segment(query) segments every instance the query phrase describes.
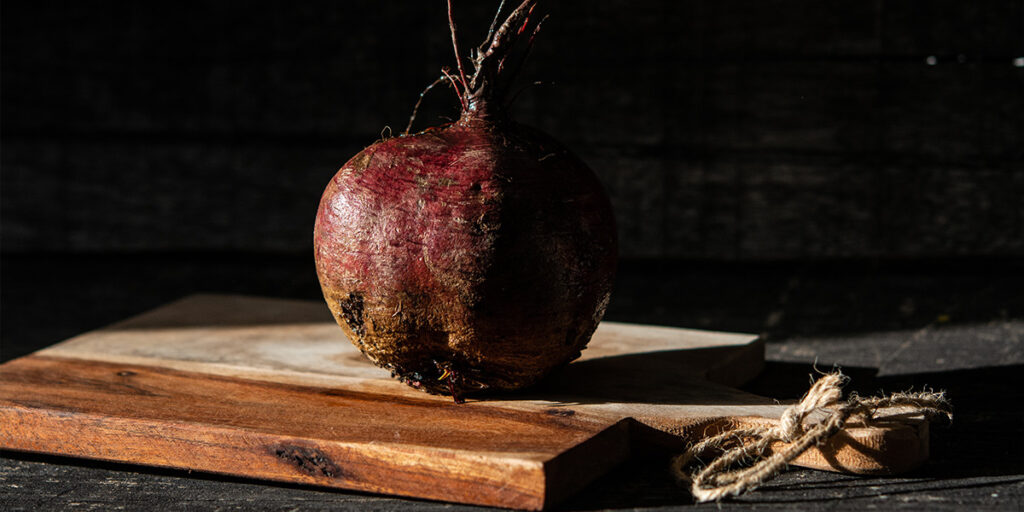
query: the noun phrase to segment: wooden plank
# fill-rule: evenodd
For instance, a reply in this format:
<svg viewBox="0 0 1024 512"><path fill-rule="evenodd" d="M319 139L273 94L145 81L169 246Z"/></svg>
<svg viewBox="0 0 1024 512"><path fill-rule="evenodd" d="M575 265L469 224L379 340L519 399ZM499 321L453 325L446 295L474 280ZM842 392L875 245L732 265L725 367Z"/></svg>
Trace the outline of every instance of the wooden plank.
<svg viewBox="0 0 1024 512"><path fill-rule="evenodd" d="M756 259L834 257L929 257L975 255L1012 255L1024 250L1024 210L1009 207L1024 193L1024 177L1015 161L981 160L965 164L845 156L841 154L798 154L754 151L702 156L666 152L651 154L636 148L605 148L587 156L608 190L617 215L623 256ZM105 251L246 250L298 252L308 250L310 223L324 185L347 154L345 148L333 150L246 146L242 148L194 144L100 144L6 141L1 157L4 170L4 248L9 251Z"/></svg>
<svg viewBox="0 0 1024 512"><path fill-rule="evenodd" d="M514 107L515 118L551 132L589 162L608 188L618 213L624 256L757 259L1018 255L1024 248L1024 222L1013 198L1021 194L1019 141L1024 130L1024 74L1012 62L1021 55L1024 3L1006 0L979 7L963 2L758 2L575 2L552 2L553 14L524 77L555 81L559 87L535 88L520 96ZM163 1L127 8L113 1L87 6L11 5L5 18L3 92L3 113L3 247L17 251L307 251L310 213L330 175L351 155L377 138L385 126L402 127L420 90L450 59L443 9L431 4L380 6L372 2L312 2L297 6L271 1L238 8L227 5L181 7ZM450 92L436 92L423 107L422 127L452 113ZM494 6L484 1L459 6L461 27L485 26Z"/></svg>
<svg viewBox="0 0 1024 512"><path fill-rule="evenodd" d="M763 362L763 345L753 336L603 322L585 356L528 393L498 396L457 405L448 398L428 395L396 382L364 359L342 335L321 303L232 296L195 296L0 365L0 447L180 468L461 502L531 509L545 508L577 490L629 455L632 442L655 443L674 449L731 425L771 425L786 407L731 387L755 376ZM920 463L928 452L926 431L873 427L850 429L848 436L807 454L796 462L812 467L866 473L899 471Z"/></svg>
<svg viewBox="0 0 1024 512"><path fill-rule="evenodd" d="M4 198L3 205L5 250L75 250L102 251L116 247L122 250L244 250L257 248L251 243L258 238L259 251L292 251L307 248L320 194L338 167L362 146L321 149L283 147L215 145L206 143L71 143L5 142L2 160L4 171ZM157 221L173 215L175 222Z"/></svg>
<svg viewBox="0 0 1024 512"><path fill-rule="evenodd" d="M313 136L322 142L379 133L384 124L403 125L419 91L451 60L443 10L432 4L393 3L391 8L364 2L308 2L299 7L279 2L261 2L239 9L226 4L185 9L168 2L154 2L128 9L110 1L84 6L11 5L6 29L4 94L19 98L4 110L6 133L169 134L245 139L254 135ZM936 55L960 74L982 61L1014 73L1012 60L1021 54L1022 7L1019 1L990 2L983 8L956 1L887 4L847 0L840 2L677 2L668 0L585 2L552 2L553 17L535 51L529 77L563 83L564 91L537 113L571 122L570 112L594 112L573 106L574 100L598 99L603 89L619 97L601 107L617 110L626 98L653 101L677 79L694 80L693 63L737 66L747 80L769 80L783 70L767 74L745 66L803 63L838 93L858 94L871 83L844 83L829 64L889 62L924 68L924 57ZM473 39L490 20L491 2L473 2L460 7L460 24ZM633 136L672 128L659 122ZM598 73L617 86L610 89L593 80ZM986 111L962 111L965 116L986 116ZM351 80L352 69L359 69L360 80ZM681 119L692 111L671 111ZM955 64L960 54L968 60L966 65ZM698 102L704 95L699 89L691 99ZM564 135L578 130L551 130ZM943 112L941 102L929 105ZM592 115L581 119L595 125ZM704 90L716 94L715 84Z"/></svg>

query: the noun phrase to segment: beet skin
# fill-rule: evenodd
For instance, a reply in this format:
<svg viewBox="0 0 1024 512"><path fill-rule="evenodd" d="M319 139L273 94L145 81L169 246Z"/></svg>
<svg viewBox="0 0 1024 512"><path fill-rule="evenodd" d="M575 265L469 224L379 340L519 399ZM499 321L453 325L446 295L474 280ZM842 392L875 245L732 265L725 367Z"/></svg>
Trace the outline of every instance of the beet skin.
<svg viewBox="0 0 1024 512"><path fill-rule="evenodd" d="M487 390L512 390L531 385L553 369L578 357L603 315L610 296L616 260L615 226L609 201L591 169L550 137L509 120L501 109L488 114L493 99L484 86L500 82L475 76L463 82L463 113L458 123L381 141L358 153L337 172L321 198L314 233L317 272L326 302L345 333L366 356L404 382L418 389L457 396ZM523 21L522 6L511 17L514 25ZM488 69L483 51L477 69Z"/></svg>

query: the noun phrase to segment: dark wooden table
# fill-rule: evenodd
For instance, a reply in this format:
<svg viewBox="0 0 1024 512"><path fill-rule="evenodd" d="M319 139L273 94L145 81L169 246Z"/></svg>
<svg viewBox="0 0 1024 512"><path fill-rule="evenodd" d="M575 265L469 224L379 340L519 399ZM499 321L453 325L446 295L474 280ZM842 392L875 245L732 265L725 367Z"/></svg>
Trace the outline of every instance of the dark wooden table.
<svg viewBox="0 0 1024 512"><path fill-rule="evenodd" d="M839 364L853 379L850 388L866 394L927 386L947 390L955 406L955 422L933 428L931 461L912 474L886 478L865 478L793 469L754 493L721 503L721 509L783 508L830 509L907 508L936 510L958 508L1024 510L1024 419L1021 387L1024 363L1024 263L1006 259L920 262L736 263L633 261L623 263L608 318L613 320L762 333L769 340L767 370L746 388L759 394L794 399L806 390L814 361L823 370ZM20 255L3 257L1 360L6 360L193 292L222 292L316 299L318 292L310 255L179 255L92 256ZM98 462L6 452L0 460L0 510L74 509L187 510L313 509L444 510L476 508ZM687 492L673 485L666 468L668 454L632 461L595 483L561 508L576 510L671 507L693 503Z"/></svg>

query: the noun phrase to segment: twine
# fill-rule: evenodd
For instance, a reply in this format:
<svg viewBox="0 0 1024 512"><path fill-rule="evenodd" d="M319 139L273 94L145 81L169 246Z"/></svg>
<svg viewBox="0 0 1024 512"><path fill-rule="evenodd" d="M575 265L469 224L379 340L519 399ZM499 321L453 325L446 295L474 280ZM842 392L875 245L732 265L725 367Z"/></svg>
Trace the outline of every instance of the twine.
<svg viewBox="0 0 1024 512"><path fill-rule="evenodd" d="M825 375L815 382L800 402L786 409L776 426L744 428L729 430L694 444L683 453L672 460L671 471L680 483L689 483L692 494L700 502L719 500L728 496L736 496L755 488L777 475L792 461L811 447L823 444L844 428L848 421L855 419L866 425L870 425L877 413L888 409L901 408L903 422L910 415L919 415L929 420L942 415L952 420L951 407L943 392L904 392L882 397L862 398L853 394L846 402L841 402L841 389L848 379L838 372ZM699 456L710 451L720 452L708 465L692 473L686 470L695 461L700 462ZM828 416L805 425L808 415L819 409L828 410ZM788 443L780 450L771 452L770 447L775 442ZM754 461L749 466L730 470L736 464Z"/></svg>

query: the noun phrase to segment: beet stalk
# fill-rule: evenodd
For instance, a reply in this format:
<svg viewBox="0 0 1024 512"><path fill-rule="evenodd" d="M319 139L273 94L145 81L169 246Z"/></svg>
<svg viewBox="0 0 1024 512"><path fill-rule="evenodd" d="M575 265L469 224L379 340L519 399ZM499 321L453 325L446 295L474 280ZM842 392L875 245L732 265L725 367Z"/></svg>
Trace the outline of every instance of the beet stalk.
<svg viewBox="0 0 1024 512"><path fill-rule="evenodd" d="M443 69L443 78L458 94L462 110L457 122L377 142L350 159L328 184L320 202L314 230L316 265L325 300L345 334L368 358L405 383L428 392L461 396L489 390L516 390L535 383L553 369L578 357L601 319L609 299L616 262L616 234L610 202L591 169L547 134L514 122L508 117L506 100L511 82L525 59L544 18L537 20L535 0L525 0L500 23L501 5L484 42L471 52L472 74L467 77L458 48L457 34L449 0L449 26L458 64L455 73Z"/></svg>

